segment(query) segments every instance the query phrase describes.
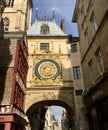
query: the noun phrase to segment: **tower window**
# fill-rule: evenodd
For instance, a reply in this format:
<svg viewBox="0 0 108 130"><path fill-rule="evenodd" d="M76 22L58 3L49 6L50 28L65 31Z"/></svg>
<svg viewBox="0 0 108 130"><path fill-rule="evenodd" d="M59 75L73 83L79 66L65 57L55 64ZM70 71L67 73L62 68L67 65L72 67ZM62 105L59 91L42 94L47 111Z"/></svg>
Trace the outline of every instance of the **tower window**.
<svg viewBox="0 0 108 130"><path fill-rule="evenodd" d="M41 25L41 34L45 34L43 35L49 34L49 28L48 24L45 24L45 23Z"/></svg>
<svg viewBox="0 0 108 130"><path fill-rule="evenodd" d="M9 30L9 19L8 18L4 18L3 20L4 32L10 31Z"/></svg>
<svg viewBox="0 0 108 130"><path fill-rule="evenodd" d="M14 3L14 0L7 0L7 6L9 7L13 7Z"/></svg>
<svg viewBox="0 0 108 130"><path fill-rule="evenodd" d="M49 43L40 43L40 50L49 50Z"/></svg>

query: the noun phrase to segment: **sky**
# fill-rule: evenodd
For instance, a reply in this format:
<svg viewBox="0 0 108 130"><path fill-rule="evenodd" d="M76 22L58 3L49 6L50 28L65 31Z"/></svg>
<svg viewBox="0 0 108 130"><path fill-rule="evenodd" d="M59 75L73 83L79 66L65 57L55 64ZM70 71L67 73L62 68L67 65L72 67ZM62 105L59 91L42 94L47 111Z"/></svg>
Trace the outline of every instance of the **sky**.
<svg viewBox="0 0 108 130"><path fill-rule="evenodd" d="M33 6L32 19L32 23L34 23L35 22L36 8L38 8L38 16L41 18L43 18L45 11L46 13L48 18L52 17L53 13L53 8L55 11L55 20L56 22L60 27L61 19L64 19L65 21L65 32L68 34L72 34L74 36L78 36L77 26L76 23L72 23L72 18L75 6L76 0L33 0ZM55 118L60 121L63 109L62 107L53 106L52 108L51 106L51 111L52 115L55 115Z"/></svg>
<svg viewBox="0 0 108 130"><path fill-rule="evenodd" d="M48 18L52 17L53 13L53 8L55 11L55 20L56 22L60 27L61 19L64 19L65 21L65 30L67 34L72 34L74 36L78 36L77 27L76 23L72 23L72 19L73 13L75 6L76 0L33 0L33 8L32 19L32 23L34 23L35 22L36 8L38 8L38 14L40 18L41 16L41 19L46 11L46 13Z"/></svg>

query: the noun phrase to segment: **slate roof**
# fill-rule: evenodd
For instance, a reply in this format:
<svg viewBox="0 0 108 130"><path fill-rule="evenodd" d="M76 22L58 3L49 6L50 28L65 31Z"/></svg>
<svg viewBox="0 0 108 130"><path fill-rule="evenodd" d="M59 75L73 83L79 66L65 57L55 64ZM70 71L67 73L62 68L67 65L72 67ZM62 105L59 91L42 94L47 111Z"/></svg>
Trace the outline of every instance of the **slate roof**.
<svg viewBox="0 0 108 130"><path fill-rule="evenodd" d="M41 20L37 20L36 22L35 20L35 23L31 25L29 29L27 31L27 36L67 36L67 34L63 32L61 28L58 26L54 20L49 20L45 21ZM49 29L49 34L43 34L39 33L41 32L41 25L44 24L44 21L47 25L48 23Z"/></svg>

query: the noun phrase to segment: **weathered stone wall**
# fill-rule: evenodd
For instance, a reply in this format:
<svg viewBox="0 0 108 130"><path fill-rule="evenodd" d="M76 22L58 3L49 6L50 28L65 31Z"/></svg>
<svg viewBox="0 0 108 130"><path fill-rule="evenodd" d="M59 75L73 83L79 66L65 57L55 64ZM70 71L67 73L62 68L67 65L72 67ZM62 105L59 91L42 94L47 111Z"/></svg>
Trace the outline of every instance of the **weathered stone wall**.
<svg viewBox="0 0 108 130"><path fill-rule="evenodd" d="M11 95L13 78L14 74L14 65L15 61L16 49L16 39L3 39L5 40L0 40L0 102L3 106L4 105L10 104Z"/></svg>

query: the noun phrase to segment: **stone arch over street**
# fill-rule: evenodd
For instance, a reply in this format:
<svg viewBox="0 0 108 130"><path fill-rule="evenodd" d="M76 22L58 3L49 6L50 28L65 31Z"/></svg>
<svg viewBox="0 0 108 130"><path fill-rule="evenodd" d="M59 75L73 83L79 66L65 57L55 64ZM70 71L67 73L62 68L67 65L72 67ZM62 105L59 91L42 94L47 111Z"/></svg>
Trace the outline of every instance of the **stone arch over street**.
<svg viewBox="0 0 108 130"><path fill-rule="evenodd" d="M50 99L44 99L42 100L43 97L38 97L37 99L35 98L31 99L31 101L26 103L26 114L30 127L29 125L30 129L34 130L38 125L42 127L42 124L44 127L44 123L43 122L45 121L44 117L45 119L45 114L47 110L47 107L52 106L60 106L66 109L68 114L68 124L70 128L72 128L72 124L74 124L74 105L73 107L72 103L69 103L68 98L61 96L60 97L60 98L54 100ZM41 118L40 115L42 115L43 116L41 121L41 119L39 121L39 117ZM40 110L40 113L38 113L39 112ZM36 116L36 112L37 114ZM39 116L38 114L40 114ZM41 126L40 124L41 122Z"/></svg>
<svg viewBox="0 0 108 130"><path fill-rule="evenodd" d="M72 108L74 108L74 103L73 88L71 87L67 87L69 88L62 88L54 89L52 88L48 89L38 88L37 92L34 87L34 89L32 88L27 88L26 96L25 107L25 112L27 112L30 107L34 104L40 102L48 101L52 101L52 100L56 102L56 101L60 101L63 102Z"/></svg>

